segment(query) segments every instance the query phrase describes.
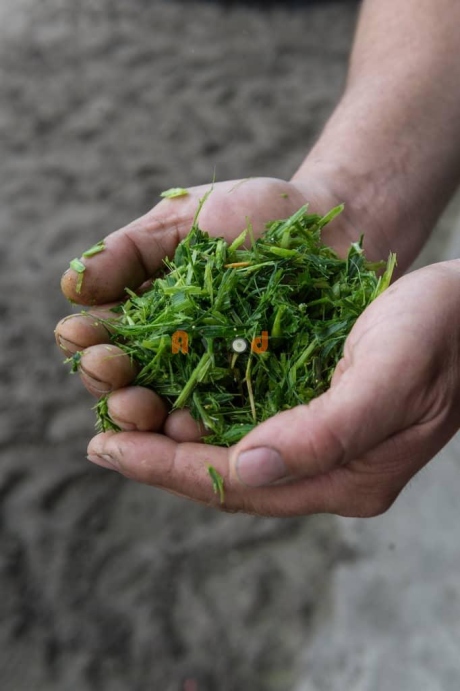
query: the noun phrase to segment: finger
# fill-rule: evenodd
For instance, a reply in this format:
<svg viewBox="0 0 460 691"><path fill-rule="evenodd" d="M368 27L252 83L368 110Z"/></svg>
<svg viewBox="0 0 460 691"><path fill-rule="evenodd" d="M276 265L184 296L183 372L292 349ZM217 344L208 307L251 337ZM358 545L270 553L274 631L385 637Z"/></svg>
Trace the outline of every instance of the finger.
<svg viewBox="0 0 460 691"><path fill-rule="evenodd" d="M64 274L61 281L61 287L64 294L69 299L80 304L98 304L122 298L127 288L136 289L151 277L162 265L164 258L172 256L178 243L190 230L201 197L209 190L209 186L192 188L186 196L173 199L165 199L155 206L150 212L121 229L107 236L104 240L104 250L92 256L80 259L85 268L81 277L75 270L69 268Z"/></svg>
<svg viewBox="0 0 460 691"><path fill-rule="evenodd" d="M286 516L305 515L333 511L335 498L332 490L334 486L329 475L299 480L274 487L252 488L243 486L229 474L228 449L194 443L179 443L161 434L134 432L107 432L93 437L88 447L88 460L102 467L113 470L132 480L166 490L174 494L228 511L268 516ZM224 496L223 502L215 491L208 469L210 465L217 470L223 479Z"/></svg>
<svg viewBox="0 0 460 691"><path fill-rule="evenodd" d="M334 470L314 477L302 478L269 487L251 488L242 485L230 474L227 449L192 443L178 444L164 435L135 433L107 433L96 436L88 445L88 459L97 464L116 471L135 481L161 488L182 496L229 511L277 517L331 513L345 516L366 517L379 515L388 509L412 476L442 447L455 432L454 422L445 428L441 437L432 434L440 420L432 420L424 425L416 426L384 441L368 454ZM215 496L207 465L213 465L223 477L225 502L221 504Z"/></svg>
<svg viewBox="0 0 460 691"><path fill-rule="evenodd" d="M200 442L207 432L203 423L194 419L187 409L172 411L166 420L164 427L164 433L169 437L177 442Z"/></svg>
<svg viewBox="0 0 460 691"><path fill-rule="evenodd" d="M161 265L164 258L172 255L178 242L179 220L167 214L162 217L150 213L104 238L104 250L95 255L80 259L85 271L79 273L70 267L63 275L61 281L61 289L66 297L77 304L90 305L101 304L122 298L126 288L135 289L147 280ZM192 212L184 209L184 217L180 223L185 223L186 217L190 222L193 218ZM156 209L161 214L161 203ZM177 204L183 206L179 200L175 200Z"/></svg>
<svg viewBox="0 0 460 691"><path fill-rule="evenodd" d="M80 304L93 305L121 299L126 288L135 289L154 274L162 265L164 258L173 256L176 246L190 230L201 199L210 192L209 196L200 213L200 227L211 234L235 237L251 221L256 234L263 230L267 221L289 215L305 202L303 195L285 181L270 179L249 179L189 188L187 196L163 200L144 216L105 238L103 250L89 257L82 257L84 272L79 274L73 269L66 270L61 282L62 289L67 298Z"/></svg>
<svg viewBox="0 0 460 691"><path fill-rule="evenodd" d="M153 391L139 386L130 386L115 391L108 396L108 412L112 421L124 431L159 431L162 427L165 435L178 442L200 442L206 433L206 429L202 423L192 418L190 412L186 409L172 411L168 416L168 407L165 401Z"/></svg>
<svg viewBox="0 0 460 691"><path fill-rule="evenodd" d="M154 392L148 389L136 386L138 387L126 387L115 391L109 395L107 403L109 415L113 422L119 426L123 431L157 431L161 429L167 416L168 411L167 406L164 400Z"/></svg>
<svg viewBox="0 0 460 691"><path fill-rule="evenodd" d="M208 468L210 464L223 476L226 489L226 499L231 490L227 469L228 450L195 443L179 444L164 435L138 432L123 432L114 434L110 432L98 435L92 439L88 447L88 459L97 464L117 471L130 478L142 483L158 487L205 504L220 505L220 499L214 491Z"/></svg>
<svg viewBox="0 0 460 691"><path fill-rule="evenodd" d="M90 312L83 314L76 314L70 315L62 319L57 325L55 331L55 337L58 347L69 357L80 351L92 346L109 342L110 338L109 330L99 319L112 319L116 316L108 310L107 312Z"/></svg>
<svg viewBox="0 0 460 691"><path fill-rule="evenodd" d="M325 490L320 491L320 484L326 484L323 479L303 480L294 485L287 485L270 488L248 488L235 481L229 474L228 449L194 443L179 443L161 434L134 432L108 433L99 434L90 441L88 448L88 460L107 469L114 470L135 481L157 487L187 498L228 511L271 516L292 516L301 513L318 513L323 507ZM208 469L210 465L223 477L224 501L215 490Z"/></svg>
<svg viewBox="0 0 460 691"><path fill-rule="evenodd" d="M91 394L98 397L127 386L133 381L137 373L137 366L126 353L116 346L105 344L99 344L86 349L82 354L79 365L79 372L82 382Z"/></svg>

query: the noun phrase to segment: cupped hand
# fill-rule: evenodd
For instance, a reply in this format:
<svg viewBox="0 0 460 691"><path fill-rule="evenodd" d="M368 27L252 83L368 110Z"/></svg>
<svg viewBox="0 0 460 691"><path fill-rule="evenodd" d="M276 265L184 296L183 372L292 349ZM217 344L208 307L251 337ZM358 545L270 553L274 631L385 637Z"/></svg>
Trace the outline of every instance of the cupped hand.
<svg viewBox="0 0 460 691"><path fill-rule="evenodd" d="M89 443L89 459L134 479L218 507L220 498L214 494L206 466L213 465L225 479L225 510L278 516L330 512L344 515L371 516L386 510L411 477L436 454L455 432L459 423L459 362L460 324L457 314L460 295L460 263L450 262L416 272L398 281L368 308L357 322L346 343L345 354L336 371L330 390L309 404L279 414L260 425L231 450L209 446L198 442L202 432L184 410L167 417L164 404L153 392L129 386L136 372L127 357L108 344L108 333L95 316L68 318L58 325L57 338L68 354L86 348L81 360L84 383L95 395L114 390L109 399L110 413L126 432L100 434ZM81 295L75 294L76 276L70 271L62 281L65 294L88 303L104 303L121 298L124 285L135 288L148 278L188 230L199 198L207 189L199 189L188 197L162 202L147 216L106 239L107 250L87 260ZM258 232L269 219L289 215L306 201L301 192L283 182L270 180L231 184L217 193L215 214L207 201L209 215L200 217L200 226L216 234L237 235L249 217ZM235 196L217 222L216 217L231 194ZM235 217L235 201L242 216Z"/></svg>

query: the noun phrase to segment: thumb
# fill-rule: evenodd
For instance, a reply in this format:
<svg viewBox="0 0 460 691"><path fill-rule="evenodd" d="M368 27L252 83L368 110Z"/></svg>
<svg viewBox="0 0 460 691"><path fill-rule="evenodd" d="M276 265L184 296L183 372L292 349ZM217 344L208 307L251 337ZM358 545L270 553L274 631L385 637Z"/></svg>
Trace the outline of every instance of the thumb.
<svg viewBox="0 0 460 691"><path fill-rule="evenodd" d="M393 378L387 374L396 363L385 363L381 357L379 362L370 362L369 369L354 365L345 369L345 361L340 362L331 389L310 403L280 413L261 424L245 437L234 449L230 458L231 471L236 480L248 486L265 486L285 478L300 477L311 477L322 474L361 456L412 423L416 406L410 404L411 395L404 395L404 387L395 388Z"/></svg>
<svg viewBox="0 0 460 691"><path fill-rule="evenodd" d="M80 261L80 274L73 268L68 269L62 278L61 287L65 296L76 303L89 305L104 304L120 300L125 294L125 288L136 289L162 267L164 258L173 256L176 246L189 232L201 203L207 199L200 212L199 224L201 229L213 235L221 235L231 242L251 221L255 235L260 234L269 220L288 216L306 202L304 196L287 182L269 178L258 178L239 181L231 181L189 188L183 196L171 199L164 199L145 215L121 229L110 234L99 244L102 249L93 252L93 248L83 254Z"/></svg>

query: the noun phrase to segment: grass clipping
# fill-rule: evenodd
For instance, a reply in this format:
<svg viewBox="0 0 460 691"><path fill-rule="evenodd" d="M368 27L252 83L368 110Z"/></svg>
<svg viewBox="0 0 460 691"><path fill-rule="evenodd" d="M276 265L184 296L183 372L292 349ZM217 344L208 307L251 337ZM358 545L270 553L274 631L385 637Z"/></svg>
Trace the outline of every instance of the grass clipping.
<svg viewBox="0 0 460 691"><path fill-rule="evenodd" d="M110 322L112 341L135 360L141 368L134 384L151 388L166 399L173 409L187 407L195 419L203 421L209 433L202 441L223 446L234 444L259 423L279 412L309 401L327 390L337 363L342 355L345 339L362 311L389 285L396 258L391 254L384 272L385 264L370 264L364 257L361 240L351 245L346 259L340 259L333 250L321 243L321 229L343 209L340 205L323 217L308 213L305 206L288 219L269 223L263 237L254 241L250 226L230 244L201 231L196 217L190 233L178 246L173 259L165 261L166 270L163 276L155 279L148 291L140 295L129 292L129 299L117 309L117 318ZM107 400L103 397L96 407L99 430L117 429L108 415Z"/></svg>

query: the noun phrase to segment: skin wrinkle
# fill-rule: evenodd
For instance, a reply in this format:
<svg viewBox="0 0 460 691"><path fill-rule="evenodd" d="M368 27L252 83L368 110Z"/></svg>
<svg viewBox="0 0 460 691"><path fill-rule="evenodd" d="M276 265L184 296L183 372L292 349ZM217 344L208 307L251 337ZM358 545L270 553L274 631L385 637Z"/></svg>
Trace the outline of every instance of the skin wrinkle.
<svg viewBox="0 0 460 691"><path fill-rule="evenodd" d="M207 505L212 504L218 505L220 501L215 502L215 496L211 484L206 483L206 489L203 493L202 471L202 468L191 466L187 463L184 465L188 465L187 472L189 476L192 487L196 487L195 495L197 500L201 503ZM186 455L182 445L176 443L171 464L168 470L168 478L176 476L176 469L181 467L183 465L182 456ZM203 464L203 470L205 467L204 462ZM178 477L181 473L177 473Z"/></svg>
<svg viewBox="0 0 460 691"><path fill-rule="evenodd" d="M77 342L77 339L71 340L59 334L59 328L68 321L72 319L75 325L75 320L79 320L82 326L84 323L83 331L80 335L88 335L86 327L88 318L90 319L92 330L91 336L92 345L94 345L108 342L110 338L110 333L107 327L98 320L98 318L90 313L84 314L74 314L62 320L58 325L55 331L55 335L58 346L72 354L85 349L89 346L84 340ZM101 327L104 335L101 335L100 331Z"/></svg>
<svg viewBox="0 0 460 691"><path fill-rule="evenodd" d="M110 384L94 377L82 369L81 364L79 368L81 377L84 381L85 385L90 387L92 391L96 392L101 395L105 395L111 392L112 388Z"/></svg>
<svg viewBox="0 0 460 691"><path fill-rule="evenodd" d="M143 256L136 243L129 233L127 233L123 236L127 242L130 246L136 258L138 264L143 274L143 278L141 279L141 283L147 281L151 274L146 265Z"/></svg>
<svg viewBox="0 0 460 691"><path fill-rule="evenodd" d="M337 436L336 430L331 427L329 422L326 417L325 428L329 436L335 439L341 450L341 453L337 460L338 465L346 465L355 459L355 452L352 451L350 456L350 440L344 441ZM354 374L350 369L344 373L340 381L334 389L333 395L336 397L340 397L341 393L340 389L344 389L346 393L350 388L350 384L347 380L351 378L351 384L354 380ZM393 430L387 436L380 439L379 443L382 443L396 434L403 428L405 422L401 420L400 427ZM372 416L370 420L361 420L361 427L371 425L373 424ZM375 396L376 400L378 397L378 391L376 391ZM375 414L375 411L370 411L374 414ZM347 407L345 403L343 407ZM322 426L324 422L322 419Z"/></svg>
<svg viewBox="0 0 460 691"><path fill-rule="evenodd" d="M107 382L102 379L98 377L84 366L84 365L80 363L79 368L80 371L88 377L97 383L102 384L109 386L108 382Z"/></svg>
<svg viewBox="0 0 460 691"><path fill-rule="evenodd" d="M139 428L133 423L126 422L126 421L121 419L115 415L111 413L110 412L110 416L113 422L117 425L124 431L135 431Z"/></svg>
<svg viewBox="0 0 460 691"><path fill-rule="evenodd" d="M187 474L192 485L196 485L197 489L196 494L200 501L205 504L214 503L216 497L211 484L208 480L208 476L205 459L202 463L202 467L193 465L187 460L188 444L182 444L174 443L172 459L167 469L165 478L168 482L170 478L181 477L180 469L187 466ZM227 476L224 476L224 481L225 493L230 490L231 482ZM207 454L204 446L203 451L203 457ZM219 499L215 505L220 504ZM225 452L225 456L229 455Z"/></svg>
<svg viewBox="0 0 460 691"><path fill-rule="evenodd" d="M139 225L133 228L133 238L128 230L125 235L129 240L135 253L139 263L144 273L143 281L149 280L158 268L158 262L154 262L152 267L148 267L142 251L137 243L135 236L138 232L141 235L146 234L149 239L149 244L152 240L156 246L155 253L149 247L149 252L145 253L145 257L150 256L165 258L172 257L179 242L187 233L193 220L194 214L190 214L185 217L177 215L173 217L168 216L167 221L157 216L158 210L155 210L155 215L153 211L149 212L139 221ZM178 200L165 200L162 204L167 201L170 203L177 203Z"/></svg>
<svg viewBox="0 0 460 691"><path fill-rule="evenodd" d="M78 352L79 346L74 342L64 338L58 334L56 334L56 338L58 346L63 350L69 353Z"/></svg>
<svg viewBox="0 0 460 691"><path fill-rule="evenodd" d="M327 453L327 465L326 469L323 468L324 462L324 441L317 440L315 436L315 425L310 426L312 433L306 435L305 454L309 469L313 458L314 460L313 474L317 473L321 474L330 469L331 459L334 458L334 465L342 466L347 462L346 453L346 446L336 431L330 425L328 420L322 420L322 434L327 438L328 446L332 445L333 451ZM308 406L301 406L303 408Z"/></svg>
<svg viewBox="0 0 460 691"><path fill-rule="evenodd" d="M179 240L179 230L175 220L168 218L167 222L155 214L151 211L143 217L144 225L139 229L140 235L147 234L150 240L154 241L159 251L154 253L157 257L166 257L171 254L169 244L167 250L163 239L173 234L173 240L171 244L173 251Z"/></svg>
<svg viewBox="0 0 460 691"><path fill-rule="evenodd" d="M179 244L180 240L186 236L195 216L195 213L186 216L176 216L169 220L170 226L169 228L166 223L160 219L157 220L161 225L163 233L167 236L172 235L173 237L173 255L177 245ZM165 256L170 256L165 252L164 252Z"/></svg>

